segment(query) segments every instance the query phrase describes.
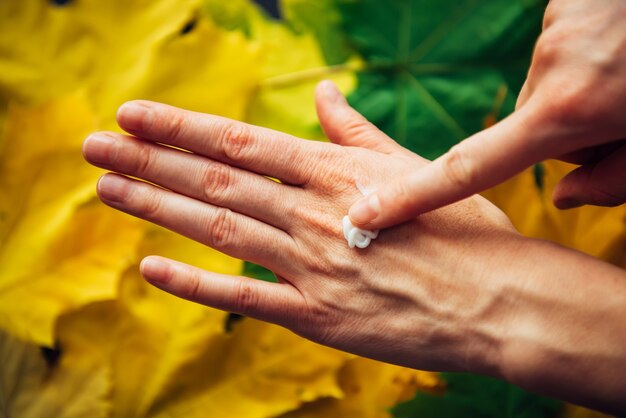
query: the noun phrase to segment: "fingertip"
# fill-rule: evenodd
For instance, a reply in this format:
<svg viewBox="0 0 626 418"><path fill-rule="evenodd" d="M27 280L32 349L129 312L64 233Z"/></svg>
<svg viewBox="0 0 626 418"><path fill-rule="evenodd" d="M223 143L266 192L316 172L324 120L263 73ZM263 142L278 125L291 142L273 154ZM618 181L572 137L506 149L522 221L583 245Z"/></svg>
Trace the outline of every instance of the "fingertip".
<svg viewBox="0 0 626 418"><path fill-rule="evenodd" d="M150 283L158 287L168 284L172 278L170 266L168 262L164 258L156 256L148 256L143 259L139 267L141 275Z"/></svg>
<svg viewBox="0 0 626 418"><path fill-rule="evenodd" d="M352 223L359 227L363 227L370 226L371 222L375 220L381 213L381 207L380 200L377 194L372 194L356 202L349 210L348 214Z"/></svg>
<svg viewBox="0 0 626 418"><path fill-rule="evenodd" d="M107 173L100 177L96 186L96 191L99 198L107 205L119 208L120 205L123 205L126 200L129 193L129 189L132 185L131 181L126 177L115 173Z"/></svg>
<svg viewBox="0 0 626 418"><path fill-rule="evenodd" d="M116 134L111 132L101 131L103 132L95 132L89 135L82 143L82 154L84 159L91 164L102 166L108 165L115 156L115 146L117 139Z"/></svg>
<svg viewBox="0 0 626 418"><path fill-rule="evenodd" d="M316 111L322 128L332 143L341 143L342 131L344 124L340 122L345 119L345 111L341 107L342 104L347 103L333 81L329 80L323 80L316 86L315 99Z"/></svg>
<svg viewBox="0 0 626 418"><path fill-rule="evenodd" d="M584 205L585 204L581 202L577 199L575 198L566 197L554 200L554 204L557 209L564 210L572 209L580 207Z"/></svg>
<svg viewBox="0 0 626 418"><path fill-rule="evenodd" d="M128 132L142 132L150 128L152 121L152 112L150 102L139 100L132 100L134 101L129 101L121 105L118 109L116 116L117 124L123 129Z"/></svg>
<svg viewBox="0 0 626 418"><path fill-rule="evenodd" d="M580 197L585 194L580 192L584 189L586 175L585 174L585 166L581 166L571 171L560 180L555 187L552 193L552 200L555 207L561 210L566 210L576 208L584 205L584 198Z"/></svg>
<svg viewBox="0 0 626 418"><path fill-rule="evenodd" d="M327 79L321 81L316 88L316 94L319 99L326 101L330 103L340 103L345 100L343 95L337 86L333 81Z"/></svg>
<svg viewBox="0 0 626 418"><path fill-rule="evenodd" d="M573 194L570 186L568 181L563 182L567 177L561 180L557 185L554 190L552 194L552 198L553 204L557 209L561 210L565 210L574 208L582 206L582 203Z"/></svg>

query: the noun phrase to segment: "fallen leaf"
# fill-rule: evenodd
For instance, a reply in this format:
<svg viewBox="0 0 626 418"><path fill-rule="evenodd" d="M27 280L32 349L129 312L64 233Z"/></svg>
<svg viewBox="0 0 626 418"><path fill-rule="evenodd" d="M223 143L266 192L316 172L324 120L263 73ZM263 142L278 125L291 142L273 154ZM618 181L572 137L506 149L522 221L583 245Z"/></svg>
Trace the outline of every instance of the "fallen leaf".
<svg viewBox="0 0 626 418"><path fill-rule="evenodd" d="M93 199L95 192L95 183L100 171L86 164L80 152L81 142L93 127L93 115L81 96L73 96L33 108L11 106L8 118L8 125L1 142L3 146L0 161L0 327L23 339L52 347L54 323L58 315L92 301L113 298L116 291L116 279L133 260L135 246L142 234L138 221L112 211Z"/></svg>
<svg viewBox="0 0 626 418"><path fill-rule="evenodd" d="M119 89L119 85L135 81L144 74L145 66L154 52L154 46L181 30L185 23L200 9L200 0L159 0L103 1L93 0L70 1L63 5L56 5L54 1L24 0L19 2L7 1L0 3L0 18L3 28L3 35L0 39L0 102L6 103L9 99L27 104L40 104L52 99L74 93L77 89L85 89L107 93Z"/></svg>
<svg viewBox="0 0 626 418"><path fill-rule="evenodd" d="M543 163L540 171L531 168L482 194L504 211L518 230L525 236L550 240L571 248L579 250L602 259L611 259L619 265L619 257L616 251L626 240L626 210L624 206L613 208L590 206L564 211L556 209L552 203L552 193L559 180L576 166L555 160L550 160ZM621 252L622 263L626 254Z"/></svg>
<svg viewBox="0 0 626 418"><path fill-rule="evenodd" d="M389 409L401 402L411 399L417 391L439 392L444 389L443 384L436 373L414 370L363 358L353 358L346 363L339 372L338 379L344 395L340 398L325 398L306 404L298 410L285 414L280 418L312 418L316 417L335 418L386 418L391 417Z"/></svg>
<svg viewBox="0 0 626 418"><path fill-rule="evenodd" d="M63 317L59 324L58 340L55 348L40 348L32 343L24 342L9 334L0 331L0 358L3 366L0 375L0 409L5 417L36 418L61 417L66 418L82 418L87 417L104 418L109 416L110 406L108 399L111 389L110 370L107 364L109 351L105 349L102 337L104 332L92 318L98 318L102 321L109 321L119 313L114 308L115 301L93 303L78 314Z"/></svg>

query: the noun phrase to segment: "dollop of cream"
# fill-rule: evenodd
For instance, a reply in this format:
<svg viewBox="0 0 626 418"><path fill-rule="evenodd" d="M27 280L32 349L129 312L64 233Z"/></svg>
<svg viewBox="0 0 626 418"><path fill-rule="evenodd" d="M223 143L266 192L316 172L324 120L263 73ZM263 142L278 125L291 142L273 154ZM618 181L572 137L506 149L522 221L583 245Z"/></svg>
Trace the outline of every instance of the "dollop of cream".
<svg viewBox="0 0 626 418"><path fill-rule="evenodd" d="M372 231L361 229L353 225L348 216L344 216L343 221L343 232L344 236L347 241L350 248L358 247L362 249L368 247L372 240L378 238L379 230ZM356 185L360 192L365 196L371 193L371 190L362 185L359 181L356 181Z"/></svg>

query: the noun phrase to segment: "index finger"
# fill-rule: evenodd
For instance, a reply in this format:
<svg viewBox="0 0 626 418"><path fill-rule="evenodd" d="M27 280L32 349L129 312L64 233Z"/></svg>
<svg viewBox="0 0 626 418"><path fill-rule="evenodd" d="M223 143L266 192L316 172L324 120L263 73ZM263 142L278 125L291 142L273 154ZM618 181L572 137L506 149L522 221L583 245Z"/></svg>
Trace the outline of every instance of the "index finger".
<svg viewBox="0 0 626 418"><path fill-rule="evenodd" d="M499 123L476 134L455 146L448 152L424 167L413 172L386 188L380 188L374 193L354 204L349 213L351 221L358 227L366 229L376 229L388 227L406 221L424 213L458 201L494 186L557 152L554 148L559 146L558 141L553 140L558 134L557 130L546 124L534 113L524 107Z"/></svg>
<svg viewBox="0 0 626 418"><path fill-rule="evenodd" d="M235 166L264 175L274 177L288 183L300 185L308 183L311 171L306 169L303 159L314 161L320 149L320 144L310 141L301 140L286 134L222 117L194 112L159 103L139 100L125 103L118 109L117 120L121 128L134 135L144 139L184 149Z"/></svg>

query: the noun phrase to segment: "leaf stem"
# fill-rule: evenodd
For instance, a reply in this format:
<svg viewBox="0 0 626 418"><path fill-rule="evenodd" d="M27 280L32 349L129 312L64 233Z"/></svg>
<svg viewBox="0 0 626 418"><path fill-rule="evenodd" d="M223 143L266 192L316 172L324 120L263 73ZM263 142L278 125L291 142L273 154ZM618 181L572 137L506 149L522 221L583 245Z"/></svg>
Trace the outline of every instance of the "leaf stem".
<svg viewBox="0 0 626 418"><path fill-rule="evenodd" d="M362 62L355 60L347 63L330 66L312 68L287 74L283 74L267 78L260 83L261 88L270 88L277 89L289 87L305 82L320 79L326 76L339 73L357 71L363 68Z"/></svg>

